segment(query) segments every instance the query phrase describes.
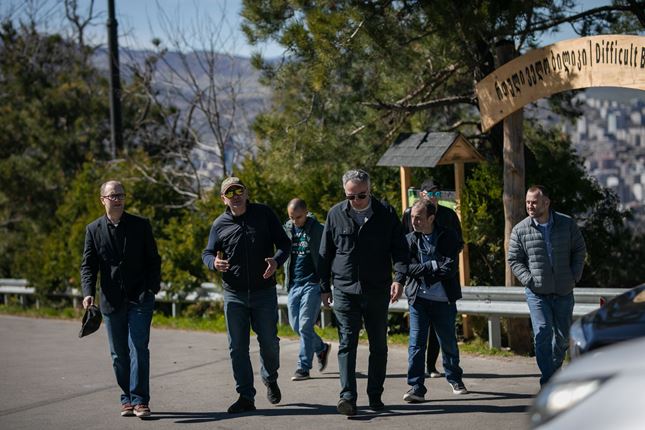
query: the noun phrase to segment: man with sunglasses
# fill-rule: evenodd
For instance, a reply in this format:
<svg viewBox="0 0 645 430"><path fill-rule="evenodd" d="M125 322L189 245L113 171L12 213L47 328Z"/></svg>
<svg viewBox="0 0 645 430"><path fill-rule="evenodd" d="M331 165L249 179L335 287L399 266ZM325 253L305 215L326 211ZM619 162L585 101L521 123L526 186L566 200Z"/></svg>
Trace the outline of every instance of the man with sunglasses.
<svg viewBox="0 0 645 430"><path fill-rule="evenodd" d="M248 202L248 189L238 177L229 177L222 182L220 190L221 199L228 208L212 224L207 245L202 254L202 259L208 269L221 272L224 291L224 308L233 372L239 399L227 409L230 414L256 410L253 371L249 354L250 334L251 329L257 334L260 350L261 363L260 374L263 382L267 388L267 398L272 405L281 401L281 393L277 382L279 363L279 339L277 335L278 314L275 272L289 256L291 243L275 213L266 205Z"/></svg>
<svg viewBox="0 0 645 430"><path fill-rule="evenodd" d="M118 385L121 389L121 416L131 416L146 417L150 415L149 402L149 377L150 363L148 347L155 295L160 289L160 273L161 263L150 223L147 219L125 212L124 205L126 195L121 182L111 180L100 186L100 200L107 213L89 224L86 229L85 242L81 268L81 283L84 297L83 304L85 309L94 304L97 276L100 271L100 307L107 331L113 366Z"/></svg>
<svg viewBox="0 0 645 430"><path fill-rule="evenodd" d="M420 193L420 198L431 203L435 208L434 222L438 225L444 228L452 229L457 235L459 250L463 249L464 245L460 221L455 211L448 207L439 204L438 202L441 196L441 186L432 178L428 178L422 183ZM430 322L428 334L426 365L426 376L430 378L439 378L443 376L436 367L436 363L440 352L440 345L434 329ZM414 231L413 225L411 219L411 206L404 211L402 222L406 233L410 233Z"/></svg>
<svg viewBox="0 0 645 430"><path fill-rule="evenodd" d="M321 287L323 304L328 307L331 302L331 286L333 285L334 312L338 323L339 335L339 345L338 356L341 390L337 408L339 413L350 416L356 414L357 389L355 372L359 334L363 322L367 333L370 347L367 389L370 409L377 411L385 408L381 398L385 378L388 348L387 343L388 304L398 300L402 292L402 284L406 276L408 258L403 229L393 208L370 195L370 177L364 170L350 170L343 175L342 182L346 199L332 207L328 214L320 246L321 262ZM395 279L392 283L392 267L394 263Z"/></svg>

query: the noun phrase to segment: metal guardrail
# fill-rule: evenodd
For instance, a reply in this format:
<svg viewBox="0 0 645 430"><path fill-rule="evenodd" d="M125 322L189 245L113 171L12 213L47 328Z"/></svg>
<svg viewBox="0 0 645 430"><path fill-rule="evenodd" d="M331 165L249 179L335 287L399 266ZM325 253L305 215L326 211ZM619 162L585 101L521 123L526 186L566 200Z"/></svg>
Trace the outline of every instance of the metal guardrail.
<svg viewBox="0 0 645 430"><path fill-rule="evenodd" d="M457 302L457 309L460 314L483 316L488 317L489 347L501 347L501 317L529 317L529 311L524 292L524 287L504 287L496 286L486 287L476 286L474 287L462 287L463 298ZM590 288L574 288L575 305L573 312L574 317L579 317L599 308L601 298L608 300L628 290L625 289ZM180 303L192 303L200 301L223 301L223 296L213 283L203 283L197 290L184 296L180 296L163 290L156 295L156 299L161 302L171 303L173 317L177 316ZM26 304L25 297L34 295L35 289L28 286L28 281L23 279L0 279L0 295L4 296L5 304L7 295L19 295L22 306ZM279 323L287 323L287 295L285 289L279 288L278 293ZM77 289L71 289L56 296L72 298L74 308L78 306L81 298L81 292ZM403 298L389 307L390 312L403 313L408 311L407 299ZM329 309L321 309L321 326L325 327L331 323L331 314ZM38 299L35 306L39 306Z"/></svg>

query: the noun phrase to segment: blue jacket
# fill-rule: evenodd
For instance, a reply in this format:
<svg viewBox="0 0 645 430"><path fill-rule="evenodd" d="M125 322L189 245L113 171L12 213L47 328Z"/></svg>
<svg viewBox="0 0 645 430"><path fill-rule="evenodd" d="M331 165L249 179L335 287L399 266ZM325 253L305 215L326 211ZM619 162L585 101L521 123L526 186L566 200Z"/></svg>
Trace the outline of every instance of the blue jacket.
<svg viewBox="0 0 645 430"><path fill-rule="evenodd" d="M209 236L208 243L202 254L202 259L205 265L211 270L215 270L214 263L217 252L223 252L223 258L229 261L230 267L228 271L222 273L223 288L232 291L248 291L276 286L275 275L265 280L263 275L267 267L266 258L274 258L280 267L289 256L291 244L274 212L266 205L248 202L246 212L240 216L234 216L229 208L213 222Z"/></svg>

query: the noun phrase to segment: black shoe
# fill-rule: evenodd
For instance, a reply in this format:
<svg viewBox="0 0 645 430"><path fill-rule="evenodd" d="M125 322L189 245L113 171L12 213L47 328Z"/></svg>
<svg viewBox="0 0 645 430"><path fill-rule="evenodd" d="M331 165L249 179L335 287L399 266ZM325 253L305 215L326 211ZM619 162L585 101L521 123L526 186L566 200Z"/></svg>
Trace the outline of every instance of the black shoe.
<svg viewBox="0 0 645 430"><path fill-rule="evenodd" d="M354 401L342 398L338 401L337 407L337 411L341 414L348 416L352 416L356 415L356 405Z"/></svg>
<svg viewBox="0 0 645 430"><path fill-rule="evenodd" d="M281 392L279 387L276 380L276 382L268 383L267 386L267 398L271 404L278 404L281 400Z"/></svg>
<svg viewBox="0 0 645 430"><path fill-rule="evenodd" d="M310 372L302 369L297 369L291 379L293 381L300 381L310 379Z"/></svg>
<svg viewBox="0 0 645 430"><path fill-rule="evenodd" d="M240 396L238 400L228 408L228 413L233 414L251 411L257 410L254 405L254 401L248 399Z"/></svg>
<svg viewBox="0 0 645 430"><path fill-rule="evenodd" d="M370 398L369 403L369 408L373 411L380 411L382 410L386 407L380 398Z"/></svg>
<svg viewBox="0 0 645 430"><path fill-rule="evenodd" d="M317 355L318 363L318 371L320 372L324 371L327 365L328 361L329 354L331 350L332 346L331 343L325 343L325 349Z"/></svg>
<svg viewBox="0 0 645 430"><path fill-rule="evenodd" d="M468 394L468 391L462 381L456 382L452 382L448 381L452 388L454 394L458 395L467 394Z"/></svg>

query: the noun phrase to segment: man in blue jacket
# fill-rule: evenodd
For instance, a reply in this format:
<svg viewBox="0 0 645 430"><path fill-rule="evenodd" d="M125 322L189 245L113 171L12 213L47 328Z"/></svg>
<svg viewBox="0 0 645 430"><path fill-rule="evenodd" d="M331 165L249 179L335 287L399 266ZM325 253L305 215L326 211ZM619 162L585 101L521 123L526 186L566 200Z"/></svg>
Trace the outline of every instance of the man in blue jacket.
<svg viewBox="0 0 645 430"><path fill-rule="evenodd" d="M457 313L456 301L462 297L458 277L457 260L460 247L460 242L455 231L439 225L435 222L436 206L428 200L421 200L414 203L411 209L411 224L415 230L406 236L410 260L405 291L408 298L410 315L409 357L407 381L411 388L403 396L404 401L411 403L424 402L426 392L424 367L426 342L430 325L431 325L440 343L446 379L451 386L454 394L468 394L462 379L463 372L459 364L459 353L455 329L455 321Z"/></svg>
<svg viewBox="0 0 645 430"><path fill-rule="evenodd" d="M402 283L405 279L408 260L402 226L394 210L370 195L370 177L364 170L350 170L343 175L342 182L346 199L332 207L328 214L321 242L320 251L322 259L321 270L322 304L329 305L331 301L331 284L334 288L333 292L334 312L338 323L339 337L339 347L338 356L341 390L337 409L339 413L350 416L356 414L357 389L355 372L358 340L363 321L369 340L369 357L367 389L370 410L382 410L384 405L381 399L386 372L387 356L387 337L388 303L397 301L402 293ZM392 263L394 263L395 281L392 283Z"/></svg>
<svg viewBox="0 0 645 430"><path fill-rule="evenodd" d="M287 207L287 211L289 218L284 227L287 234L292 241L291 256L284 265L285 285L288 290L288 303L289 321L292 328L300 337L300 348L296 371L292 377L292 381L299 381L309 379L314 353L318 361L318 369L321 373L326 367L331 346L330 342L325 344L314 330L320 310L321 302L319 269L320 263L319 250L323 227L312 214L308 213L305 201L296 197L290 201Z"/></svg>
<svg viewBox="0 0 645 430"><path fill-rule="evenodd" d="M508 254L508 262L514 274L524 286L530 314L534 338L536 360L541 373L540 384L544 385L561 366L568 348L568 340L574 304L573 288L582 275L586 253L586 245L583 237L575 222L570 216L551 210L551 201L547 189L541 185L534 185L529 188L526 195L526 209L529 216L514 226L511 233Z"/></svg>
<svg viewBox="0 0 645 430"><path fill-rule="evenodd" d="M238 413L255 410L254 400L256 392L253 381L253 371L249 355L250 329L256 332L260 348L261 366L260 373L267 390L267 397L270 403L277 404L281 399L281 393L277 382L279 363L279 339L277 335L278 318L275 271L288 258L291 244L274 212L268 206L249 202L247 188L238 177L229 177L222 182L220 191L222 199L227 208L213 223L207 245L202 254L202 260L209 269L221 271L224 291L224 308L232 367L239 399L229 407L228 413Z"/></svg>

